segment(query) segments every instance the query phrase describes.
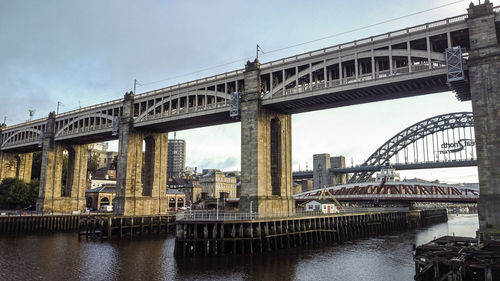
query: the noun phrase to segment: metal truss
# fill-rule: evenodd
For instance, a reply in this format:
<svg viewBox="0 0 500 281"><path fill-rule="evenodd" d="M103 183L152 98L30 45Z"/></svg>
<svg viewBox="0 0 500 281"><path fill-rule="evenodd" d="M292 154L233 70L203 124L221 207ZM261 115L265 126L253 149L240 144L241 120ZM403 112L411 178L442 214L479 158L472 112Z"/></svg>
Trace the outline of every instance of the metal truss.
<svg viewBox="0 0 500 281"><path fill-rule="evenodd" d="M399 152L417 141L437 132L443 131L456 128L473 127L474 124L472 112L459 112L440 115L419 122L403 130L390 139L372 154L361 166L384 166L390 164L389 160ZM375 173L372 171L367 171L363 172L355 173L354 174L349 181L351 183L364 182L370 179L370 177Z"/></svg>

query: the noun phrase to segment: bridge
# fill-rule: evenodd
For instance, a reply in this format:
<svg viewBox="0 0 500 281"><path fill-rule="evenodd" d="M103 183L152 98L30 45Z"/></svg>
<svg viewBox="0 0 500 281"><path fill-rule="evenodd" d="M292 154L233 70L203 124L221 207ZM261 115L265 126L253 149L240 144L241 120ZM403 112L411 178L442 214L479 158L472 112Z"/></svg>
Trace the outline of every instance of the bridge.
<svg viewBox="0 0 500 281"><path fill-rule="evenodd" d="M161 159L166 159L168 132L217 124L241 121L242 195L238 206L242 212L253 210L263 214L268 213L287 215L293 214L291 154L291 114L329 108L435 93L454 89L459 100L472 100L477 148L477 161L482 194L479 212L481 231L494 238L500 230L499 204L500 196L500 150L491 148L500 147L497 111L500 112L499 95L500 82L490 77L500 71L500 50L496 32L500 17L499 8L486 1L479 5L471 5L466 14L399 30L261 64L258 60L246 63L245 68L140 94L128 93L121 99L60 114L50 113L47 118L1 128L0 179L11 176L28 179L32 151L42 150L42 166L38 210L67 210L83 208L87 158L86 145L98 141L119 140L117 180L118 190L113 212L118 215L135 215L165 212L166 163ZM62 152L66 150L69 156L67 186L63 197L60 193ZM144 175L142 169L142 142L146 143ZM463 54L469 54L466 61Z"/></svg>
<svg viewBox="0 0 500 281"><path fill-rule="evenodd" d="M426 183L407 181L402 182L387 182L383 184L379 182L356 183L329 187L325 189L339 201L350 202L373 201L398 203L407 202L437 202L470 203L477 203L479 196L478 190L469 189L457 186L435 183ZM320 199L323 189L317 189L304 192L294 195L297 202L304 202L316 199Z"/></svg>
<svg viewBox="0 0 500 281"><path fill-rule="evenodd" d="M334 178L338 175L353 173L353 176L349 179L349 183L369 181L374 173L389 165L397 170L404 170L460 167L477 166L475 147L475 137L473 131L474 122L472 112L459 112L439 115L424 120L412 125L398 133L387 141L372 154L362 165L350 167L335 167L327 170L319 168L314 171L298 172L293 173L294 179L305 178L316 178L316 188L332 184ZM316 157L314 161L314 167L328 167L329 159ZM321 178L323 181L317 180Z"/></svg>

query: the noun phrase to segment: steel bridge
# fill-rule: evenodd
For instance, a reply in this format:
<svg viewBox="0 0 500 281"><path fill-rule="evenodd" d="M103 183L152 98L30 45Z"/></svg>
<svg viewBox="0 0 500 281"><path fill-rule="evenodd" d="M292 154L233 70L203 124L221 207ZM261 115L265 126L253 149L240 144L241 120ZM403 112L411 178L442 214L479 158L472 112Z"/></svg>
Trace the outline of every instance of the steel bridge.
<svg viewBox="0 0 500 281"><path fill-rule="evenodd" d="M336 200L343 201L354 201L358 202L363 201L372 201L409 202L449 202L472 203L477 203L479 196L478 191L457 186L434 183L423 183L422 182L389 182L382 184L379 182L370 182L358 184L349 184L331 187L327 187L328 192L334 196ZM304 192L294 195L295 199L300 202L304 202L310 200L319 199L324 192L322 188Z"/></svg>
<svg viewBox="0 0 500 281"><path fill-rule="evenodd" d="M475 147L475 138L473 130L474 125L472 112L461 112L440 115L426 119L407 128L395 135L374 152L363 164L358 167L350 168L354 173L349 182L364 182L369 180L377 168L383 167L391 164L394 168L401 169L417 169L451 167L460 167L477 165ZM340 169L332 173L342 171Z"/></svg>
<svg viewBox="0 0 500 281"><path fill-rule="evenodd" d="M50 113L48 117L11 126L0 125L0 179L13 176L30 179L32 151L42 150L42 168L37 209L57 211L75 210L84 205L84 187L86 182L87 144L99 141L119 140L117 172L117 196L113 203L115 215L144 215L161 213L166 210L165 196L166 176L165 160L168 147L168 132L231 122L241 121L241 186L240 211L247 212L254 207L259 214L278 213L284 216L293 215L295 209L292 196L291 141L291 114L344 106L455 90L458 100L471 100L474 109L475 135L477 142L477 159L481 186L480 229L488 237L497 237L500 230L499 204L500 196L500 151L490 148L500 146L499 112L500 80L490 77L500 72L500 9L487 0L477 6L471 3L465 14L411 27L261 64L257 59L246 63L245 68L140 94L126 93L124 98L60 114ZM63 149L68 150L68 165L67 192L60 194L62 170ZM141 156L144 141L146 150L144 165ZM374 157L374 165L386 159Z"/></svg>
<svg viewBox="0 0 500 281"><path fill-rule="evenodd" d="M454 46L469 48L469 42L467 21L468 15L464 14L371 37L261 64L260 69L260 91L263 106L286 113L295 113L426 94L451 90L446 82L447 71L444 54L445 49ZM138 128L148 128L165 132L239 121L229 117L230 94L234 92L245 92L244 68L234 71L147 92L135 96L133 104L133 127ZM55 141L65 141L75 143L90 143L118 139L117 134L113 134L113 127L117 127L123 112L123 100L119 99L55 115ZM0 151L30 151L37 150L47 126L47 117L2 128ZM471 98L461 95L462 101ZM495 7L493 11L500 12L500 7ZM500 13L494 19L500 22Z"/></svg>
<svg viewBox="0 0 500 281"><path fill-rule="evenodd" d="M477 166L475 147L474 125L472 112L458 112L435 116L416 123L398 133L380 147L361 165L350 167L330 168L329 173L333 175L354 173L348 182L368 182L374 173L389 165L397 170L404 170L459 167ZM313 178L315 174L321 171L294 172L294 178Z"/></svg>

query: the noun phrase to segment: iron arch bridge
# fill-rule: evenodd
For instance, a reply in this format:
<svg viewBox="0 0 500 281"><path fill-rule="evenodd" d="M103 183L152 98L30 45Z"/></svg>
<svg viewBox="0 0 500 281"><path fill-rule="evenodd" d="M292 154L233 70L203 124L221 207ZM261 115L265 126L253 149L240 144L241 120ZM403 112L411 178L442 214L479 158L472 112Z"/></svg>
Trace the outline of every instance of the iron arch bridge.
<svg viewBox="0 0 500 281"><path fill-rule="evenodd" d="M380 167L392 165L396 168L401 167L408 169L468 166L476 165L475 140L473 126L474 125L472 112L456 112L435 116L419 122L401 131L386 142L379 148L360 166L346 169L342 172L348 172L349 169L354 172L348 183L368 182L376 170L380 170ZM334 173L339 173L341 169L332 169Z"/></svg>
<svg viewBox="0 0 500 281"><path fill-rule="evenodd" d="M408 181L406 182L386 182L384 185L379 182L369 182L358 184L357 183L344 185L327 187L325 191L327 199L331 193L337 201L354 201L359 202L363 201L410 202L443 202L466 203L478 203L479 194L477 190L460 187L451 185L435 183L425 183ZM321 198L323 189L316 189L294 195L295 200L299 202L305 202Z"/></svg>

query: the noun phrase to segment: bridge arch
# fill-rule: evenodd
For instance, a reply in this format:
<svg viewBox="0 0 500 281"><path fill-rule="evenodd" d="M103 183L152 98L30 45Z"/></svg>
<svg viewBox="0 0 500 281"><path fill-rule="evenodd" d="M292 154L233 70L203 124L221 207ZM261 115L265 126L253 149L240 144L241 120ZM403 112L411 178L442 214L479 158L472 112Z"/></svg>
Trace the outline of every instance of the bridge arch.
<svg viewBox="0 0 500 281"><path fill-rule="evenodd" d="M113 121L113 116L105 114L99 113L98 114L94 114L88 115L79 116L73 119L66 124L58 130L55 136L56 137L58 137L62 135L65 131L69 131L68 129L69 127L79 123L82 120L84 120L88 118L92 118L96 117L98 118L105 119L111 122Z"/></svg>
<svg viewBox="0 0 500 281"><path fill-rule="evenodd" d="M382 166L390 164L390 159L404 149L412 145L422 139L437 132L441 132L452 129L460 128L473 127L474 123L472 112L458 112L439 115L424 120L414 124L400 132L387 141L374 152L361 166ZM354 173L349 181L350 183L363 182L367 181L375 172L367 171L363 172Z"/></svg>
<svg viewBox="0 0 500 281"><path fill-rule="evenodd" d="M307 68L301 70L297 73L286 78L284 83L282 82L274 86L272 90L262 94L262 98L271 98L282 91L284 85L288 85L297 79L309 75L309 72L314 72L322 69L325 67L329 67L340 63L341 62L345 63L351 61L372 58L372 52L361 52L355 55L353 54L346 55L341 58L331 58L317 63L311 66L311 69ZM427 51L414 49L394 49L390 51L386 49L384 50L374 50L373 55L374 58L388 57L410 57L413 59L417 58L422 60L430 58L431 60L436 61L444 62L444 54L440 52L433 52L427 53Z"/></svg>
<svg viewBox="0 0 500 281"><path fill-rule="evenodd" d="M27 128L22 130L17 131L11 135L3 141L2 146L6 145L7 144L13 139L17 136L21 135L21 137L23 133L31 132L35 133L37 138L44 133L40 130L35 129L31 128Z"/></svg>

